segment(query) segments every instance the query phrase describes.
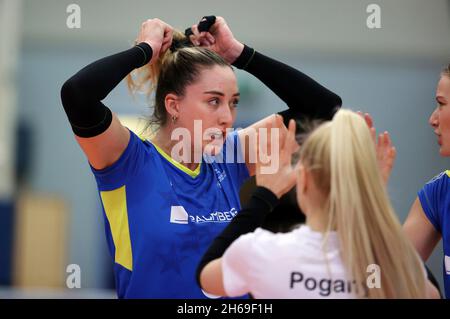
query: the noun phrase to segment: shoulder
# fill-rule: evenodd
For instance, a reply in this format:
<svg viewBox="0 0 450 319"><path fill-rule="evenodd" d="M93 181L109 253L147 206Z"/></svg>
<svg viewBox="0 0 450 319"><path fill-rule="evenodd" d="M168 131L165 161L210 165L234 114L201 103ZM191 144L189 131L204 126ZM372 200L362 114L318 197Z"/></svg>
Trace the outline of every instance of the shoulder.
<svg viewBox="0 0 450 319"><path fill-rule="evenodd" d="M424 197L422 196L427 195L428 200L435 200L440 198L443 196L450 196L450 192L446 191L450 188L450 169L445 171L441 172L429 180L422 188L419 192L419 197Z"/></svg>
<svg viewBox="0 0 450 319"><path fill-rule="evenodd" d="M286 233L275 233L261 228L257 228L254 232L246 234L238 238L236 244L250 250L255 254L261 254L265 256L290 248L291 244L297 245L300 244L294 230L294 231Z"/></svg>
<svg viewBox="0 0 450 319"><path fill-rule="evenodd" d="M103 169L98 170L91 166L91 169L97 181L98 186L101 191L114 189L123 186L141 175L143 169L154 170L156 164L155 159L155 151L153 146L150 142L140 138L133 132L130 129L130 138L126 148L118 160L114 164Z"/></svg>
<svg viewBox="0 0 450 319"><path fill-rule="evenodd" d="M247 251L251 251L252 254L257 253L259 250L264 248L264 243L271 242L271 238L275 235L269 231L259 228L258 228L253 232L242 235L231 244L230 248L231 250L244 252Z"/></svg>
<svg viewBox="0 0 450 319"><path fill-rule="evenodd" d="M422 187L418 193L418 197L423 211L430 221L438 231L441 231L441 226L443 225L443 221L449 210L450 200L450 171L448 170L440 173L431 179Z"/></svg>
<svg viewBox="0 0 450 319"><path fill-rule="evenodd" d="M446 182L448 183L450 180L450 170L446 170L442 172L441 172L429 180L425 185Z"/></svg>

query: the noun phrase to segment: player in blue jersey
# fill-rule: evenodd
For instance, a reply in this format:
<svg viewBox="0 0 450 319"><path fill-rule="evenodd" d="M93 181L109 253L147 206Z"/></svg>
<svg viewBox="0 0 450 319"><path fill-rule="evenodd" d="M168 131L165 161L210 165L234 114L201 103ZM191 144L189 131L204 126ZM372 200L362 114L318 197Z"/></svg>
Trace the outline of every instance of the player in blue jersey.
<svg viewBox="0 0 450 319"><path fill-rule="evenodd" d="M245 70L257 77L282 99L290 108L282 113L285 120L302 117L329 119L342 102L340 98L304 74L282 63L267 57L236 40L223 19L218 17L212 29L216 51L190 45L181 34L159 19L148 20L143 23L135 47L91 63L65 82L61 90L61 99L77 141L86 155L96 179L103 207L107 240L113 260L118 298L209 298L195 283L195 269L202 255L215 236L219 234L241 208L239 198L239 188L248 177L254 175L255 165L251 160L250 143L245 143L245 138L252 129L275 127L280 129L280 140L287 131L280 116L270 116L241 131L231 131L236 116L239 93L236 78L231 65ZM152 83L155 87L154 113L151 122L159 128L150 140L143 140L122 125L116 116L101 102L125 77L138 68L136 77L129 78L130 88L136 88ZM179 136L187 132L188 136L179 141Z"/></svg>
<svg viewBox="0 0 450 319"><path fill-rule="evenodd" d="M442 237L444 253L443 264L443 274L446 298L450 299L450 171L444 171L432 179L418 192L418 196L412 206L407 219L404 225L404 229L412 241L422 258L426 261ZM437 87L436 98L438 105L430 117L429 122L437 136L440 147L440 156L450 157L450 64L442 73Z"/></svg>

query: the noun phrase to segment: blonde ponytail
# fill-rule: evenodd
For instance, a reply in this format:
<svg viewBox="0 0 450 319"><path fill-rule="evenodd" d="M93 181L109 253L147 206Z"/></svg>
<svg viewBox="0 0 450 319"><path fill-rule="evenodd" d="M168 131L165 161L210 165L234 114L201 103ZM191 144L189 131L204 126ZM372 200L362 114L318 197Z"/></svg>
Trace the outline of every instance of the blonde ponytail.
<svg viewBox="0 0 450 319"><path fill-rule="evenodd" d="M137 92L144 92L148 98L151 98L151 94L155 92L159 76L164 64L169 63L174 57L174 53L171 49L167 50L159 57L151 63L145 65L131 73L126 78L129 91L133 94ZM173 41L181 42L185 40L185 35L177 30L173 30Z"/></svg>

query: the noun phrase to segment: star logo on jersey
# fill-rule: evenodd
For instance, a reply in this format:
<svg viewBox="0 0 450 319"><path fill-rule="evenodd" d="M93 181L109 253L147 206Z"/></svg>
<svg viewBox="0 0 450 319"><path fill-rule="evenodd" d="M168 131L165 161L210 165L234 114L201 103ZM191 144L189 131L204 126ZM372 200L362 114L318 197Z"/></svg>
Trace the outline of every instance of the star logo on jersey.
<svg viewBox="0 0 450 319"><path fill-rule="evenodd" d="M180 247L182 251L198 251L201 247L201 243L204 238L197 228L199 227L192 226L187 228L189 229L188 230L184 232L180 233L175 233L182 238L184 240L180 243Z"/></svg>
<svg viewBox="0 0 450 319"><path fill-rule="evenodd" d="M162 261L161 265L160 274L169 271L174 271L181 276L183 270L181 266L184 261L190 257L186 254L181 254L175 243L172 243L169 248L165 253L160 252L156 254L156 258L161 261Z"/></svg>

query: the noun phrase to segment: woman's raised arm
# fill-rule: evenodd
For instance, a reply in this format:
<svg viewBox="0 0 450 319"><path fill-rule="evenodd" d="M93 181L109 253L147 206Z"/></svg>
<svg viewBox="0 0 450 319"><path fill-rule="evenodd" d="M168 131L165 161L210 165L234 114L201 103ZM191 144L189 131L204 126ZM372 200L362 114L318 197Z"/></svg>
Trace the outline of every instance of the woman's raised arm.
<svg viewBox="0 0 450 319"><path fill-rule="evenodd" d="M101 101L133 70L147 64L159 56L159 52L163 52L169 48L172 40L172 27L157 19L153 19L143 22L137 41L138 45L132 48L101 59L90 64L81 70L64 83L61 90L61 98L63 106L77 140L92 166L97 169L103 169L115 163L127 147L130 136L129 130L122 126L118 119Z"/></svg>

